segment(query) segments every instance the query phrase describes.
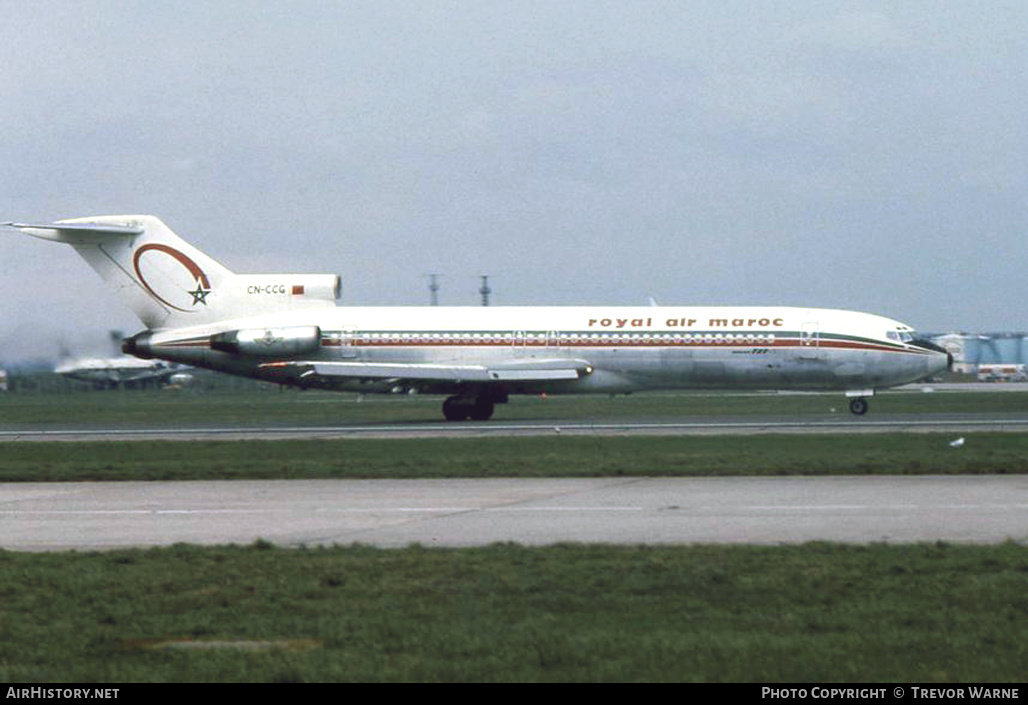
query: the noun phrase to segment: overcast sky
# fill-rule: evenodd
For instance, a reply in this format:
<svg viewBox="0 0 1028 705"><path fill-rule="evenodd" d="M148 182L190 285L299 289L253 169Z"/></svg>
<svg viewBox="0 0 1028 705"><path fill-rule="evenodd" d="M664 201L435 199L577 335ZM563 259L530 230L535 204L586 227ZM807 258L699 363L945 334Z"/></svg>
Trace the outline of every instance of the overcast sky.
<svg viewBox="0 0 1028 705"><path fill-rule="evenodd" d="M1028 330L1028 118L1028 2L641 1L228 1L0 0L0 220L44 221L97 214L150 213L236 272L339 272L348 305L419 305L428 303L428 272L441 274L441 304L476 305L479 274L490 274L493 304L644 305L651 294L662 304L767 304L855 309L888 315L924 330ZM143 327L70 248L4 230L0 235L0 361L56 354L56 345L98 349L112 327L135 333Z"/></svg>

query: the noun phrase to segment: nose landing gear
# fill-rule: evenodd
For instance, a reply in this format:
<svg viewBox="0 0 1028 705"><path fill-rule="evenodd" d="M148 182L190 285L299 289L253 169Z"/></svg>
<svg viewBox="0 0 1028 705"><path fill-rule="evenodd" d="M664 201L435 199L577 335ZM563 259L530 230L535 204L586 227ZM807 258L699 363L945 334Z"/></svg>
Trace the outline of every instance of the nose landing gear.
<svg viewBox="0 0 1028 705"><path fill-rule="evenodd" d="M863 415L868 411L869 405L867 400L862 397L858 397L851 400L849 405L851 413L859 416Z"/></svg>

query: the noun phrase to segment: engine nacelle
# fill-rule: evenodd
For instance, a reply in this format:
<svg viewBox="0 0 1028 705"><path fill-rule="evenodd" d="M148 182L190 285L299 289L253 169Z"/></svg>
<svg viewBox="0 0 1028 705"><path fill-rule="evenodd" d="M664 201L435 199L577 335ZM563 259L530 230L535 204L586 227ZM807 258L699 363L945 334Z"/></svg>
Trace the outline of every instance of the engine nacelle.
<svg viewBox="0 0 1028 705"><path fill-rule="evenodd" d="M317 326L293 326L289 327L245 329L217 334L211 337L210 346L212 350L238 355L265 357L286 357L317 352L321 344L321 329Z"/></svg>

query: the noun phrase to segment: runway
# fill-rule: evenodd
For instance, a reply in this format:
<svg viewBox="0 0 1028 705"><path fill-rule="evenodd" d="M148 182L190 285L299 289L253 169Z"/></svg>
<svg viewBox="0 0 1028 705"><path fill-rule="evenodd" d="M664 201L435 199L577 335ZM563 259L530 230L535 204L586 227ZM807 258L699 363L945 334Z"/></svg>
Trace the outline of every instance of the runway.
<svg viewBox="0 0 1028 705"><path fill-rule="evenodd" d="M0 484L0 548L21 551L85 550L161 546L182 542L201 544L248 544L260 538L281 546L308 546L359 543L383 547L424 546L466 547L509 541L527 545L579 542L626 544L754 543L776 545L811 541L999 543L1005 540L1028 541L1028 476L898 476L892 477L672 478L615 479L353 480L49 483Z"/></svg>
<svg viewBox="0 0 1028 705"><path fill-rule="evenodd" d="M677 421L634 419L606 422L558 421L518 421L405 423L302 426L269 424L246 426L216 426L196 425L160 428L96 427L44 428L37 426L0 429L0 441L183 440L329 439L334 438L418 438L565 435L731 435L745 434L802 433L981 432L986 431L1028 432L1028 414L900 414L857 417L846 414L780 417L779 416L749 416L691 419Z"/></svg>
<svg viewBox="0 0 1028 705"><path fill-rule="evenodd" d="M261 538L283 546L365 543L386 548L411 544L456 547L509 541L535 546L560 542L645 543L794 543L810 541L875 542L945 541L975 543L1028 540L1028 477L1016 476L773 478L378 480L42 483L0 484L0 548L11 550L85 550L174 544L247 544ZM595 421L563 420L494 421L482 423L410 422L307 426L269 423L240 425L193 424L161 428L31 425L0 425L0 441L223 440L274 439L497 437L540 435L730 435L755 434L1028 431L1028 413L869 414L859 418L844 412L835 414Z"/></svg>

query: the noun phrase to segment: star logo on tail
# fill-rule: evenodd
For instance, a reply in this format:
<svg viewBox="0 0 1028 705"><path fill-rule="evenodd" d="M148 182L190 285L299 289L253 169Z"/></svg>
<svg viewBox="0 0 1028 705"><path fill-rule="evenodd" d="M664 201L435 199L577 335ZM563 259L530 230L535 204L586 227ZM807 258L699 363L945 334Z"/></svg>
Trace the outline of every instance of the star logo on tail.
<svg viewBox="0 0 1028 705"><path fill-rule="evenodd" d="M192 305L195 306L201 303L206 306L208 305L206 298L211 292L211 288L205 288L202 281L198 279L196 289L188 292L193 298Z"/></svg>

